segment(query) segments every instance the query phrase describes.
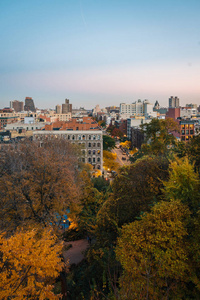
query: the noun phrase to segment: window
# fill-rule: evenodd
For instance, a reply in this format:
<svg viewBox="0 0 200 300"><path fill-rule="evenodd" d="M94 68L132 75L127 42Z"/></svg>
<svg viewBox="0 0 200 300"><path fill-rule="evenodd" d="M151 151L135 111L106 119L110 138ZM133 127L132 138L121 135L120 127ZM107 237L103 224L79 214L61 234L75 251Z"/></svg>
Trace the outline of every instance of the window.
<svg viewBox="0 0 200 300"><path fill-rule="evenodd" d="M91 150L89 150L88 152L89 156L91 154Z"/></svg>
<svg viewBox="0 0 200 300"><path fill-rule="evenodd" d="M91 135L90 134L88 138L89 138L90 141L91 139Z"/></svg>
<svg viewBox="0 0 200 300"><path fill-rule="evenodd" d="M84 136L83 134L82 139L85 140L85 135Z"/></svg>
<svg viewBox="0 0 200 300"><path fill-rule="evenodd" d="M75 138L74 134L72 137L72 140L76 139Z"/></svg>
<svg viewBox="0 0 200 300"><path fill-rule="evenodd" d="M81 135L80 136L79 134L78 139L81 140Z"/></svg>
<svg viewBox="0 0 200 300"><path fill-rule="evenodd" d="M93 151L93 155L95 155L96 151L94 149Z"/></svg>
<svg viewBox="0 0 200 300"><path fill-rule="evenodd" d="M68 140L70 140L70 135L68 135Z"/></svg>
<svg viewBox="0 0 200 300"><path fill-rule="evenodd" d="M89 142L88 147L91 147L91 143L90 144Z"/></svg>
<svg viewBox="0 0 200 300"><path fill-rule="evenodd" d="M100 150L99 151L98 149L97 154L100 155Z"/></svg>
<svg viewBox="0 0 200 300"><path fill-rule="evenodd" d="M97 139L96 138L95 134L93 137L93 140Z"/></svg>
<svg viewBox="0 0 200 300"><path fill-rule="evenodd" d="M96 147L96 143L93 143L93 147Z"/></svg>
<svg viewBox="0 0 200 300"><path fill-rule="evenodd" d="M97 139L100 140L100 135L99 136L98 134Z"/></svg>
<svg viewBox="0 0 200 300"><path fill-rule="evenodd" d="M89 164L91 162L91 158L89 156L88 160Z"/></svg>
<svg viewBox="0 0 200 300"><path fill-rule="evenodd" d="M94 164L96 160L94 156L93 158L93 162Z"/></svg>
<svg viewBox="0 0 200 300"><path fill-rule="evenodd" d="M82 162L85 163L85 158L82 158Z"/></svg>
<svg viewBox="0 0 200 300"><path fill-rule="evenodd" d="M97 147L100 147L100 143L97 143Z"/></svg>
<svg viewBox="0 0 200 300"><path fill-rule="evenodd" d="M100 165L97 165L97 169L100 169Z"/></svg>
<svg viewBox="0 0 200 300"><path fill-rule="evenodd" d="M99 158L98 156L97 161L100 162L100 157Z"/></svg>

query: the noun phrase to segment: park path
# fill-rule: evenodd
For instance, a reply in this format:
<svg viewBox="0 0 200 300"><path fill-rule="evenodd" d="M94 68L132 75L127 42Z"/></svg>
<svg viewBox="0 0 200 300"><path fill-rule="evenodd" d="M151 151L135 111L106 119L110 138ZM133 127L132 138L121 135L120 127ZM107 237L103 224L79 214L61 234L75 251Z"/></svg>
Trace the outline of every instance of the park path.
<svg viewBox="0 0 200 300"><path fill-rule="evenodd" d="M68 262L69 260L69 265L73 264L77 264L81 262L84 258L84 254L83 254L85 250L89 247L88 241L86 239L82 239L82 240L66 242L65 241L64 246L71 244L72 246L69 250L65 251L64 252L63 254L65 262Z"/></svg>

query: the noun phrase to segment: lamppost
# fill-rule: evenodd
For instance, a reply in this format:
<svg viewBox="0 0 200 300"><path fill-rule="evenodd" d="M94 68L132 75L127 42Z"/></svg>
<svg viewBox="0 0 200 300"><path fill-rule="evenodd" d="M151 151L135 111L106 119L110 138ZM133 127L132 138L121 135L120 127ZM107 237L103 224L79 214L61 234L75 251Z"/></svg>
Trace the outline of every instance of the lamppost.
<svg viewBox="0 0 200 300"><path fill-rule="evenodd" d="M64 226L64 230L65 232L65 228L66 220L63 220Z"/></svg>

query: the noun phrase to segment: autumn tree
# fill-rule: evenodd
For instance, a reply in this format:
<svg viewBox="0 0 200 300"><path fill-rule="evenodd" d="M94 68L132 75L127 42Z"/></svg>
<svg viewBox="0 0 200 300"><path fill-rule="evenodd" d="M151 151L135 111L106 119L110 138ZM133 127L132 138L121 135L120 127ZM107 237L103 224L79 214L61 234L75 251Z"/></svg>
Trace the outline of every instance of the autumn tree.
<svg viewBox="0 0 200 300"><path fill-rule="evenodd" d="M131 142L127 140L128 141L122 142L121 141L120 146L125 149L130 149L131 147Z"/></svg>
<svg viewBox="0 0 200 300"><path fill-rule="evenodd" d="M99 212L98 219L99 217L99 224L105 227L116 223L120 228L125 223L134 221L136 217L139 217L141 212L149 211L154 202L158 201L163 192L162 191L163 185L162 181L168 178L168 160L149 157L145 157L129 166L122 167L118 175L114 180L112 184L112 188L113 192L111 196L104 204ZM110 219L114 220L110 223Z"/></svg>
<svg viewBox="0 0 200 300"><path fill-rule="evenodd" d="M165 190L164 188L165 197L168 199L178 199L189 206L192 212L196 213L200 206L199 207L200 198L199 193L200 187L200 183L198 174L194 170L194 164L192 165L189 161L187 157L180 159L176 158L175 160L171 162L169 170L169 181L164 182Z"/></svg>
<svg viewBox="0 0 200 300"><path fill-rule="evenodd" d="M114 137L119 137L120 139L123 135L123 132L119 129L118 128L114 128L111 132L110 134Z"/></svg>
<svg viewBox="0 0 200 300"><path fill-rule="evenodd" d="M115 170L115 171L119 168L119 164L116 161L117 155L118 154L114 153L104 150L103 153L103 165L106 170L111 170L109 171Z"/></svg>
<svg viewBox="0 0 200 300"><path fill-rule="evenodd" d="M0 227L6 229L14 230L19 226L40 224L47 227L50 224L56 228L71 203L76 201L79 197L78 164L72 145L64 141L56 140L43 142L42 147L35 142L30 142L20 143L12 146L10 145L6 150L1 152L0 161L1 170L0 177L0 187L1 193L0 204L1 208L0 213Z"/></svg>
<svg viewBox="0 0 200 300"><path fill-rule="evenodd" d="M62 248L62 243L58 243L57 238L48 227L41 232L32 229L18 230L13 236L7 237L7 233L0 233L0 240L0 299L42 299L59 299L60 297L55 295L53 291L53 285L64 265L61 260Z"/></svg>
<svg viewBox="0 0 200 300"><path fill-rule="evenodd" d="M121 263L124 271L120 279L120 291L121 299L131 300L148 299L183 299L180 286L188 281L188 274L190 273L188 261L187 244L187 231L185 227L185 221L190 217L190 210L178 200L177 201L161 202L154 206L151 212L144 215L140 221L136 221L130 224L123 226L121 234L118 240L116 251L117 257Z"/></svg>

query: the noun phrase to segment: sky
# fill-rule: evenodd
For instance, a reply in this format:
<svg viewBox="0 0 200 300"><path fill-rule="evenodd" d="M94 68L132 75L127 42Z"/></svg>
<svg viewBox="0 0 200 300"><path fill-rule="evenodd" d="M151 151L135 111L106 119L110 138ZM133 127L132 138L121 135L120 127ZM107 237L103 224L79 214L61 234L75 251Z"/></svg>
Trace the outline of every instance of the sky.
<svg viewBox="0 0 200 300"><path fill-rule="evenodd" d="M25 97L32 97L37 108L54 108L58 104L64 103L65 97L69 99L74 108L83 107L90 109L99 104L101 108L112 105L118 106L122 102L131 103L141 99L149 99L153 105L157 99L161 106L168 106L168 100L170 96L178 96L182 106L188 103L200 104L200 0L194 0L158 0L58 0L0 0L0 108L8 107L11 100L17 100L24 101Z"/></svg>

